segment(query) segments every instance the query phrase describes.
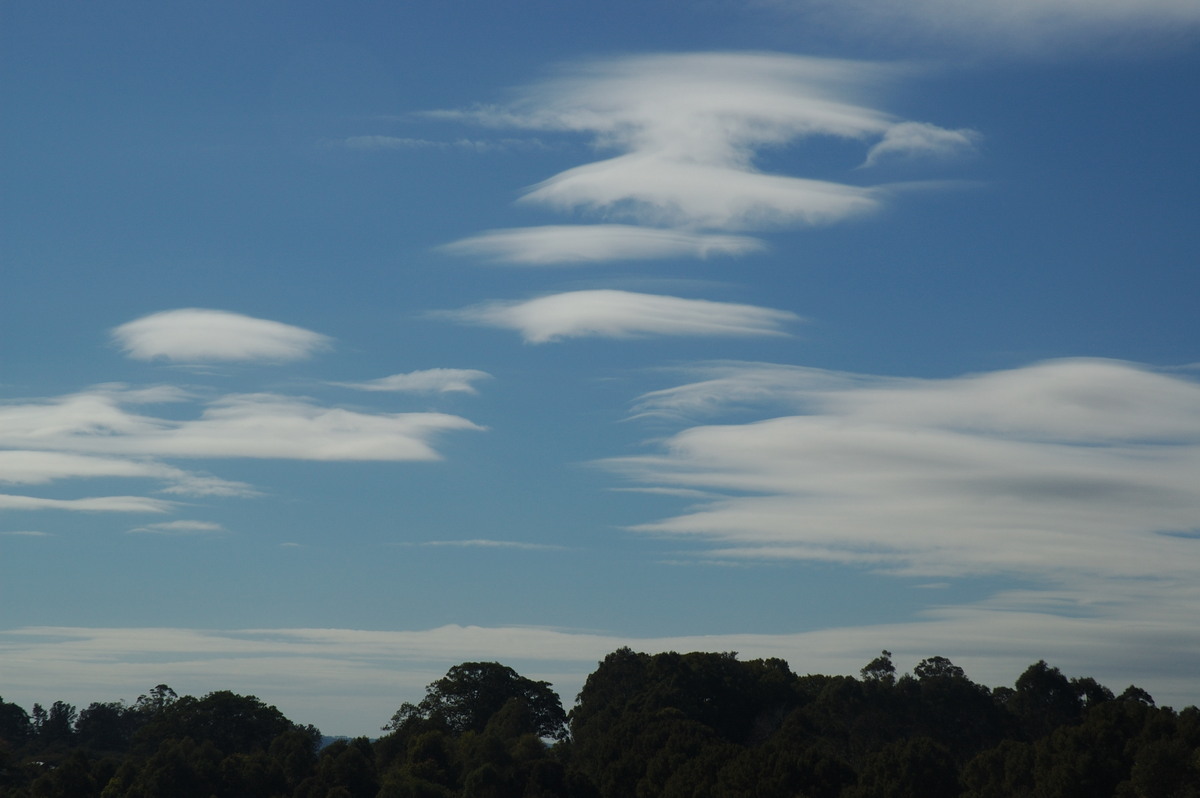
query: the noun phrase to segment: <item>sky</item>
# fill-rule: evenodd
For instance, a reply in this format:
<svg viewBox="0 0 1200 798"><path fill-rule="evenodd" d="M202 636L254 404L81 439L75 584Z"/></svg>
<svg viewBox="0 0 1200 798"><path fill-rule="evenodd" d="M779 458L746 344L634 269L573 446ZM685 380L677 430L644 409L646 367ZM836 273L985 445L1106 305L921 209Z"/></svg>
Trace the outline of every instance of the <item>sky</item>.
<svg viewBox="0 0 1200 798"><path fill-rule="evenodd" d="M193 696L224 689L256 696L329 734L374 735L399 706L460 661L499 661L554 685L568 707L597 662L614 649L739 652L740 658L783 657L797 673L854 673L885 648L903 673L927 656L947 656L979 683L1008 686L1037 659L1120 690L1132 682L1176 708L1200 702L1194 664L1200 656L1200 202L1200 6L1192 0L656 0L385 3L8 1L0 4L0 691L21 705L131 700L160 682Z"/></svg>

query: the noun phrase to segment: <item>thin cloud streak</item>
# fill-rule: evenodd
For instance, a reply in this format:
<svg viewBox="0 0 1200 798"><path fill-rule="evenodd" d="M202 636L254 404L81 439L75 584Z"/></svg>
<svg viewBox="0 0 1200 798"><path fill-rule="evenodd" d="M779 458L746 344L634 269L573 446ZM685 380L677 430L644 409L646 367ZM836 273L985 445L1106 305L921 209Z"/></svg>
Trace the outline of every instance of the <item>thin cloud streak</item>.
<svg viewBox="0 0 1200 798"><path fill-rule="evenodd" d="M481 429L462 417L438 413L366 413L335 407L325 407L299 398L268 394L229 395L209 402L199 417L191 420L166 419L130 412L123 407L122 395L102 392L85 392L38 403L0 407L0 446L87 454L195 458L241 457L310 460L435 460L440 458L429 442L443 431Z"/></svg>
<svg viewBox="0 0 1200 798"><path fill-rule="evenodd" d="M748 305L601 289L562 293L524 301L492 302L456 311L443 311L439 315L462 322L517 330L528 343L543 343L578 337L626 338L654 335L701 336L786 336L785 326L800 319L791 312Z"/></svg>
<svg viewBox="0 0 1200 798"><path fill-rule="evenodd" d="M190 308L153 313L122 325L112 331L113 338L130 357L142 360L162 359L186 363L205 363L219 361L257 361L282 362L307 358L317 351L329 348L332 340L326 336L287 324L220 310Z"/></svg>
<svg viewBox="0 0 1200 798"><path fill-rule="evenodd" d="M77 512L162 513L170 511L176 505L168 501L136 496L109 496L72 499L56 499L6 494L0 494L0 510L16 510L25 511L56 510Z"/></svg>
<svg viewBox="0 0 1200 798"><path fill-rule="evenodd" d="M168 536L182 536L224 533L228 531L220 524L209 522L179 520L177 521L149 524L128 530L128 534L148 534Z"/></svg>
<svg viewBox="0 0 1200 798"><path fill-rule="evenodd" d="M531 543L516 541L486 539L464 539L462 540L433 540L414 544L424 547L482 548L503 548L534 551L564 550L563 546Z"/></svg>
<svg viewBox="0 0 1200 798"><path fill-rule="evenodd" d="M259 495L258 491L247 484L183 470L152 460L103 457L65 452L18 450L0 450L0 483L40 485L67 478L145 478L165 481L171 484L161 492L188 496L235 496L246 497Z"/></svg>
<svg viewBox="0 0 1200 798"><path fill-rule="evenodd" d="M489 379L493 376L481 370L437 368L392 375L374 380L362 382L332 382L331 385L365 391L409 393L452 393L457 392L473 394L479 393L473 383Z"/></svg>
<svg viewBox="0 0 1200 798"><path fill-rule="evenodd" d="M529 266L566 265L636 259L657 259L683 257L706 258L713 256L730 256L750 254L765 249L764 243L753 237L703 234L683 230L641 227L633 225L598 224L594 225L561 225L493 230L444 245L441 249L451 254L482 257L492 261Z"/></svg>
<svg viewBox="0 0 1200 798"><path fill-rule="evenodd" d="M831 25L859 36L887 37L889 41L907 41L916 46L936 42L989 53L1012 55L1057 55L1076 50L1104 49L1117 51L1163 45L1165 41L1184 39L1200 28L1200 6L1190 0L971 0L911 0L901 3L890 0L770 0L774 6L817 25Z"/></svg>

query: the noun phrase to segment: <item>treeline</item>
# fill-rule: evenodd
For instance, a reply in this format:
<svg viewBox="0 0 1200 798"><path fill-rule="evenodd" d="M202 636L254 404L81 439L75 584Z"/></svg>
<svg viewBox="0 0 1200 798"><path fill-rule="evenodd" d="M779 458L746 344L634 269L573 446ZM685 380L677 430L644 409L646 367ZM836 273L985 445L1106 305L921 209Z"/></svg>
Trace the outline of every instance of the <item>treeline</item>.
<svg viewBox="0 0 1200 798"><path fill-rule="evenodd" d="M27 710L0 700L0 798L725 798L1104 798L1200 798L1200 710L1158 707L1146 692L1134 686L1117 695L1091 678L1069 678L1043 661L1030 666L1011 688L978 686L948 659L933 656L898 678L888 651L866 665L859 677L794 674L781 659L739 661L734 653L644 654L623 648L607 656L589 678L568 715L547 682L533 681L498 663L463 663L429 686L422 702L401 705L376 739L339 740L322 748L318 729L298 725L256 698L223 691L196 698L160 685L133 703L94 703L81 710L61 701Z"/></svg>

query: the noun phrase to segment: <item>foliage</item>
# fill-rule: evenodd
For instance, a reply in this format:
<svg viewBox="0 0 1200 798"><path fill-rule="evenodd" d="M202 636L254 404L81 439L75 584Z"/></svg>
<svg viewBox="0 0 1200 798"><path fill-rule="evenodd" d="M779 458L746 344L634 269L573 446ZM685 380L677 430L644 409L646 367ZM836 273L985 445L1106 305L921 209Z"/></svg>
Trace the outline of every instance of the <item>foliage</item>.
<svg viewBox="0 0 1200 798"><path fill-rule="evenodd" d="M1026 669L1012 688L979 686L945 656L929 657L898 679L888 651L868 664L857 677L794 674L782 659L740 661L734 653L644 654L625 648L608 655L588 678L567 720L549 684L530 680L497 663L463 663L429 686L421 703L402 705L381 739L339 739L318 752L319 731L294 723L255 697L221 690L196 699L159 684L132 704L96 702L81 710L60 701L26 710L0 700L0 798L672 798L875 798L1200 798L1200 710L1158 707L1148 693L1134 686L1118 695L1088 677L1069 678L1042 660Z"/></svg>
<svg viewBox="0 0 1200 798"><path fill-rule="evenodd" d="M523 730L551 739L563 739L566 735L566 716L559 699L548 682L531 680L521 676L513 669L495 662L470 662L452 667L447 675L428 686L426 696L419 704L404 703L383 730L396 731L419 725L443 728L456 735L469 731L482 732L492 718L511 702L518 704L526 725Z"/></svg>

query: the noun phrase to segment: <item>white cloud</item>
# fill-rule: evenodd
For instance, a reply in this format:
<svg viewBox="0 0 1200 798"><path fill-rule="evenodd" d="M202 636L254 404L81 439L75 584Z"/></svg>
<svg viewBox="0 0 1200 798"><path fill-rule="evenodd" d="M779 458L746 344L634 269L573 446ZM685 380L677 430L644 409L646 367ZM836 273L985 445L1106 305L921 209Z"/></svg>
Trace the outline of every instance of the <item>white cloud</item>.
<svg viewBox="0 0 1200 798"><path fill-rule="evenodd" d="M890 127L879 142L872 146L863 165L870 166L891 158L935 157L945 158L974 152L981 135L976 131L968 129L948 130L925 123L913 122L903 122Z"/></svg>
<svg viewBox="0 0 1200 798"><path fill-rule="evenodd" d="M12 531L8 531L0 532L0 535L20 537L52 537L51 533L35 530L16 530Z"/></svg>
<svg viewBox="0 0 1200 798"><path fill-rule="evenodd" d="M1200 529L1200 384L1117 361L1071 360L955 379L901 380L747 364L742 377L736 364L714 364L700 371L707 380L641 397L637 412L715 412L734 407L744 410L760 397L791 404L793 413L752 423L689 427L666 440L661 453L606 461L640 483L721 492L721 498L699 503L681 514L639 527L643 532L708 540L716 557L812 559L864 565L902 572L943 576L988 573L1014 574L1072 586L1092 581L1120 594L1129 579L1189 580L1200 577L1196 540L1164 533Z"/></svg>
<svg viewBox="0 0 1200 798"><path fill-rule="evenodd" d="M799 223L815 225L829 223L875 210L878 206L877 194L871 189L817 180L757 173L729 165L674 161L639 153L580 166L561 173L534 187L524 198L564 210L589 209L648 224L693 225L711 229L747 230Z"/></svg>
<svg viewBox="0 0 1200 798"><path fill-rule="evenodd" d="M462 540L440 540L426 541L416 545L428 547L479 548L505 548L534 551L547 550L563 550L562 546L514 541L487 539L464 539Z"/></svg>
<svg viewBox="0 0 1200 798"><path fill-rule="evenodd" d="M901 74L901 70L871 63L767 53L660 54L594 61L573 67L565 76L523 89L517 102L507 107L445 114L500 125L579 132L593 136L598 147L618 151L616 156L566 170L533 187L523 199L566 211L583 210L647 225L728 231L771 228L780 225L827 224L872 211L880 204L879 192L860 186L761 172L753 163L761 150L817 135L867 141L885 136L904 121L864 104L864 97ZM602 234L590 242L577 232L570 241L572 258L601 259L613 248L611 237ZM954 133L922 123L922 147L943 150ZM494 255L513 245L523 255L526 242L492 238L470 244ZM911 131L905 143L891 146L912 151L918 146Z"/></svg>
<svg viewBox="0 0 1200 798"><path fill-rule="evenodd" d="M345 138L342 143L351 149L370 150L418 149L434 147L444 147L445 143L428 140L405 137L398 137L382 135L363 135Z"/></svg>
<svg viewBox="0 0 1200 798"><path fill-rule="evenodd" d="M740 336L785 335L784 326L799 319L791 312L748 305L636 293L614 290L586 290L546 296L526 301L494 302L440 314L456 320L517 330L529 343L543 343L571 337L628 337L650 335L714 336Z"/></svg>
<svg viewBox="0 0 1200 798"><path fill-rule="evenodd" d="M309 460L433 460L439 457L430 442L437 435L447 430L481 429L464 418L438 413L366 413L335 407L324 407L302 399L270 394L229 395L209 402L199 417L191 420L168 419L133 413L123 407L123 395L105 391L85 392L39 403L0 406L0 446L93 455L199 458L237 457ZM205 486L204 477L194 477L198 490ZM186 490L187 479L179 483Z"/></svg>
<svg viewBox="0 0 1200 798"><path fill-rule="evenodd" d="M152 314L121 325L112 331L114 339L130 357L143 360L164 359L177 362L200 363L219 361L266 361L277 362L301 359L330 346L331 338L295 326L224 311L192 308L167 311Z"/></svg>
<svg viewBox="0 0 1200 798"><path fill-rule="evenodd" d="M976 51L1012 53L1062 52L1063 48L1123 48L1192 35L1200 25L1200 6L1192 0L905 0L776 0L776 6L805 15L801 18L817 25L831 23L853 32L919 45L930 42L954 43Z"/></svg>
<svg viewBox="0 0 1200 798"><path fill-rule="evenodd" d="M757 239L744 236L703 234L684 230L639 227L633 225L597 224L593 225L559 225L489 231L445 245L442 249L453 254L481 256L495 261L535 266L587 263L599 261L685 257L705 258L715 255L741 255L763 250L765 245Z"/></svg>
<svg viewBox="0 0 1200 798"><path fill-rule="evenodd" d="M0 450L0 483L21 484L44 484L57 480L71 478L143 478L167 481L169 485L162 492L181 495L200 496L254 496L259 494L247 484L182 470L153 460L114 458L54 451Z"/></svg>
<svg viewBox="0 0 1200 798"><path fill-rule="evenodd" d="M173 502L137 496L109 496L74 499L56 499L6 494L0 494L0 510L58 510L80 512L162 513L171 510L174 506Z"/></svg>
<svg viewBox="0 0 1200 798"><path fill-rule="evenodd" d="M128 530L128 534L152 534L168 536L178 536L223 533L228 531L219 523L182 520L144 525Z"/></svg>
<svg viewBox="0 0 1200 798"><path fill-rule="evenodd" d="M492 378L490 374L479 370L438 368L403 373L364 382L337 382L331 384L354 389L368 391L422 393L437 393L460 392L474 394L478 392L472 383Z"/></svg>

